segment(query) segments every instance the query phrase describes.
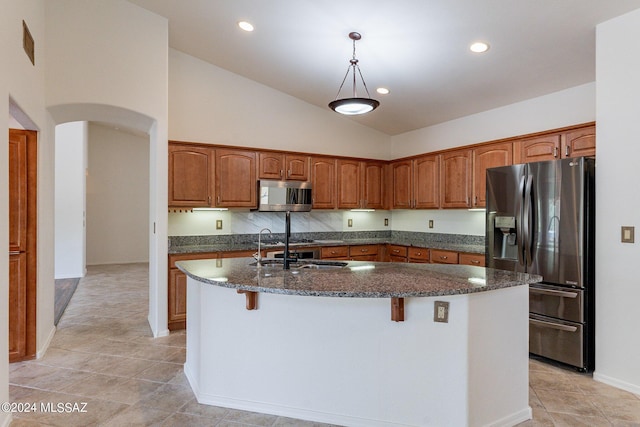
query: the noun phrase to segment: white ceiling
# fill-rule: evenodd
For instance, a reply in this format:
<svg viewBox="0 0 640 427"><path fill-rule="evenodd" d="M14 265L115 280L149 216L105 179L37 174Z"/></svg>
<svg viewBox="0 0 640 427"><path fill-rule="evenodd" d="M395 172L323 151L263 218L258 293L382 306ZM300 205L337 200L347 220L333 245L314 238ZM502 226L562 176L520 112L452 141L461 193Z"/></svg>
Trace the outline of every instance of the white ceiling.
<svg viewBox="0 0 640 427"><path fill-rule="evenodd" d="M361 70L371 95L382 103L373 113L351 119L390 135L398 134L590 82L595 81L595 28L597 24L640 7L640 0L282 0L128 0L169 19L169 43L171 47L323 108L333 100L346 71L352 54L352 43L348 35L352 30L363 34L356 47ZM486 40L492 48L483 55L471 53L467 47L475 40ZM242 32L236 25L239 20L248 20L256 27L253 33ZM375 87L387 86L392 93L383 96L375 93Z"/></svg>

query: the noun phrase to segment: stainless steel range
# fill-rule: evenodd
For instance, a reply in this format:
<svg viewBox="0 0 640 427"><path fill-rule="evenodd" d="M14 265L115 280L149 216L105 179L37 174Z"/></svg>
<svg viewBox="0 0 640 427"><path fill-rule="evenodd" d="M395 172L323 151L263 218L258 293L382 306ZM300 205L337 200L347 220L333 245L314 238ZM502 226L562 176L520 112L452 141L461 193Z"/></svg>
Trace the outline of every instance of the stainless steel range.
<svg viewBox="0 0 640 427"><path fill-rule="evenodd" d="M595 160L587 158L574 158L487 169L487 212L486 216L487 244L486 265L492 268L537 274L544 278L541 284L530 285L530 305L529 349L531 353L571 365L581 370L592 371L595 365L595 265Z"/></svg>

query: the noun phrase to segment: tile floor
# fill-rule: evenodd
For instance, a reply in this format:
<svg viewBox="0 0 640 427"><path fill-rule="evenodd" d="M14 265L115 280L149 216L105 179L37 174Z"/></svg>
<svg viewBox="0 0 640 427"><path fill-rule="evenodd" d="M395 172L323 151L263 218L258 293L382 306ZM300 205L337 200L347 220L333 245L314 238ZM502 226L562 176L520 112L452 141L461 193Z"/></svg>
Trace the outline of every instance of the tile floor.
<svg viewBox="0 0 640 427"><path fill-rule="evenodd" d="M216 426L220 427L261 426L324 426L321 424L262 414L201 405L197 403L182 371L185 354L185 333L179 332L160 338L153 339L147 322L148 300L148 264L126 264L90 267L87 276L83 278L59 323L57 332L45 356L38 360L12 364L10 368L10 397L12 402L61 403L86 403L86 412L56 413L15 413L11 427L32 426ZM530 404L533 409L534 419L518 425L522 427L538 426L640 426L640 397L594 381L588 376L531 359L530 366Z"/></svg>

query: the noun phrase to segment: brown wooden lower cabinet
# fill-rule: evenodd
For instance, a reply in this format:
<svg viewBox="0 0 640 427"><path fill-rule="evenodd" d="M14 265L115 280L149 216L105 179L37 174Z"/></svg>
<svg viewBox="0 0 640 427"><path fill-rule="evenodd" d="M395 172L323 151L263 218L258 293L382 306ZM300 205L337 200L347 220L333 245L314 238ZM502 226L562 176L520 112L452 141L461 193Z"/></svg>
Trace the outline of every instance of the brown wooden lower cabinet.
<svg viewBox="0 0 640 427"><path fill-rule="evenodd" d="M337 246L335 247L321 247L321 259L341 259L339 260L349 259L349 246Z"/></svg>
<svg viewBox="0 0 640 427"><path fill-rule="evenodd" d="M349 246L349 259L357 261L378 261L379 257L379 245L355 245L353 246Z"/></svg>
<svg viewBox="0 0 640 427"><path fill-rule="evenodd" d="M459 264L477 266L485 267L485 258L484 254L466 253L459 253Z"/></svg>
<svg viewBox="0 0 640 427"><path fill-rule="evenodd" d="M408 261L414 263L430 263L430 250L425 248L415 247L408 247Z"/></svg>
<svg viewBox="0 0 640 427"><path fill-rule="evenodd" d="M452 264L458 264L458 252L453 251L449 251L437 249L431 249L430 252L431 252L430 257L431 263Z"/></svg>
<svg viewBox="0 0 640 427"><path fill-rule="evenodd" d="M20 253L9 255L9 281L11 285L9 288L9 297L8 304L9 316L8 320L9 326L9 361L14 362L23 360L26 355L26 341L27 309L26 304L27 300L26 295L27 291L26 268L26 253Z"/></svg>
<svg viewBox="0 0 640 427"><path fill-rule="evenodd" d="M406 246L398 245L387 245L387 260L391 262L407 262L407 257L408 251Z"/></svg>

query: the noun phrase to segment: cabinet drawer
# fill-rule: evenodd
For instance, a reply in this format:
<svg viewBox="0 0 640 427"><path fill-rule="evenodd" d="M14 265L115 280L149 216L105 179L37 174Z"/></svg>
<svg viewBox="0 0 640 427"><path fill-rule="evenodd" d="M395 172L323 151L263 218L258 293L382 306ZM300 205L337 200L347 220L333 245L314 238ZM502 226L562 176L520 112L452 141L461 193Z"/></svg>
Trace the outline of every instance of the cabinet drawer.
<svg viewBox="0 0 640 427"><path fill-rule="evenodd" d="M430 253L429 249L424 248L412 247L408 247L408 257L410 261L417 262L428 262L429 260Z"/></svg>
<svg viewBox="0 0 640 427"><path fill-rule="evenodd" d="M348 246L339 246L335 247L321 247L321 259L340 258L347 258L349 255L349 250Z"/></svg>
<svg viewBox="0 0 640 427"><path fill-rule="evenodd" d="M390 257L406 257L408 252L407 248L406 246L394 245L389 245L388 248L388 252Z"/></svg>
<svg viewBox="0 0 640 427"><path fill-rule="evenodd" d="M358 245L356 246L349 246L349 257L368 255L378 255L378 245Z"/></svg>
<svg viewBox="0 0 640 427"><path fill-rule="evenodd" d="M454 264L458 264L458 253L453 251L440 250L436 249L430 249L431 255L430 259L432 263Z"/></svg>
<svg viewBox="0 0 640 427"><path fill-rule="evenodd" d="M480 266L485 267L485 256L481 254L461 253L459 255L459 263L462 264L467 265Z"/></svg>

